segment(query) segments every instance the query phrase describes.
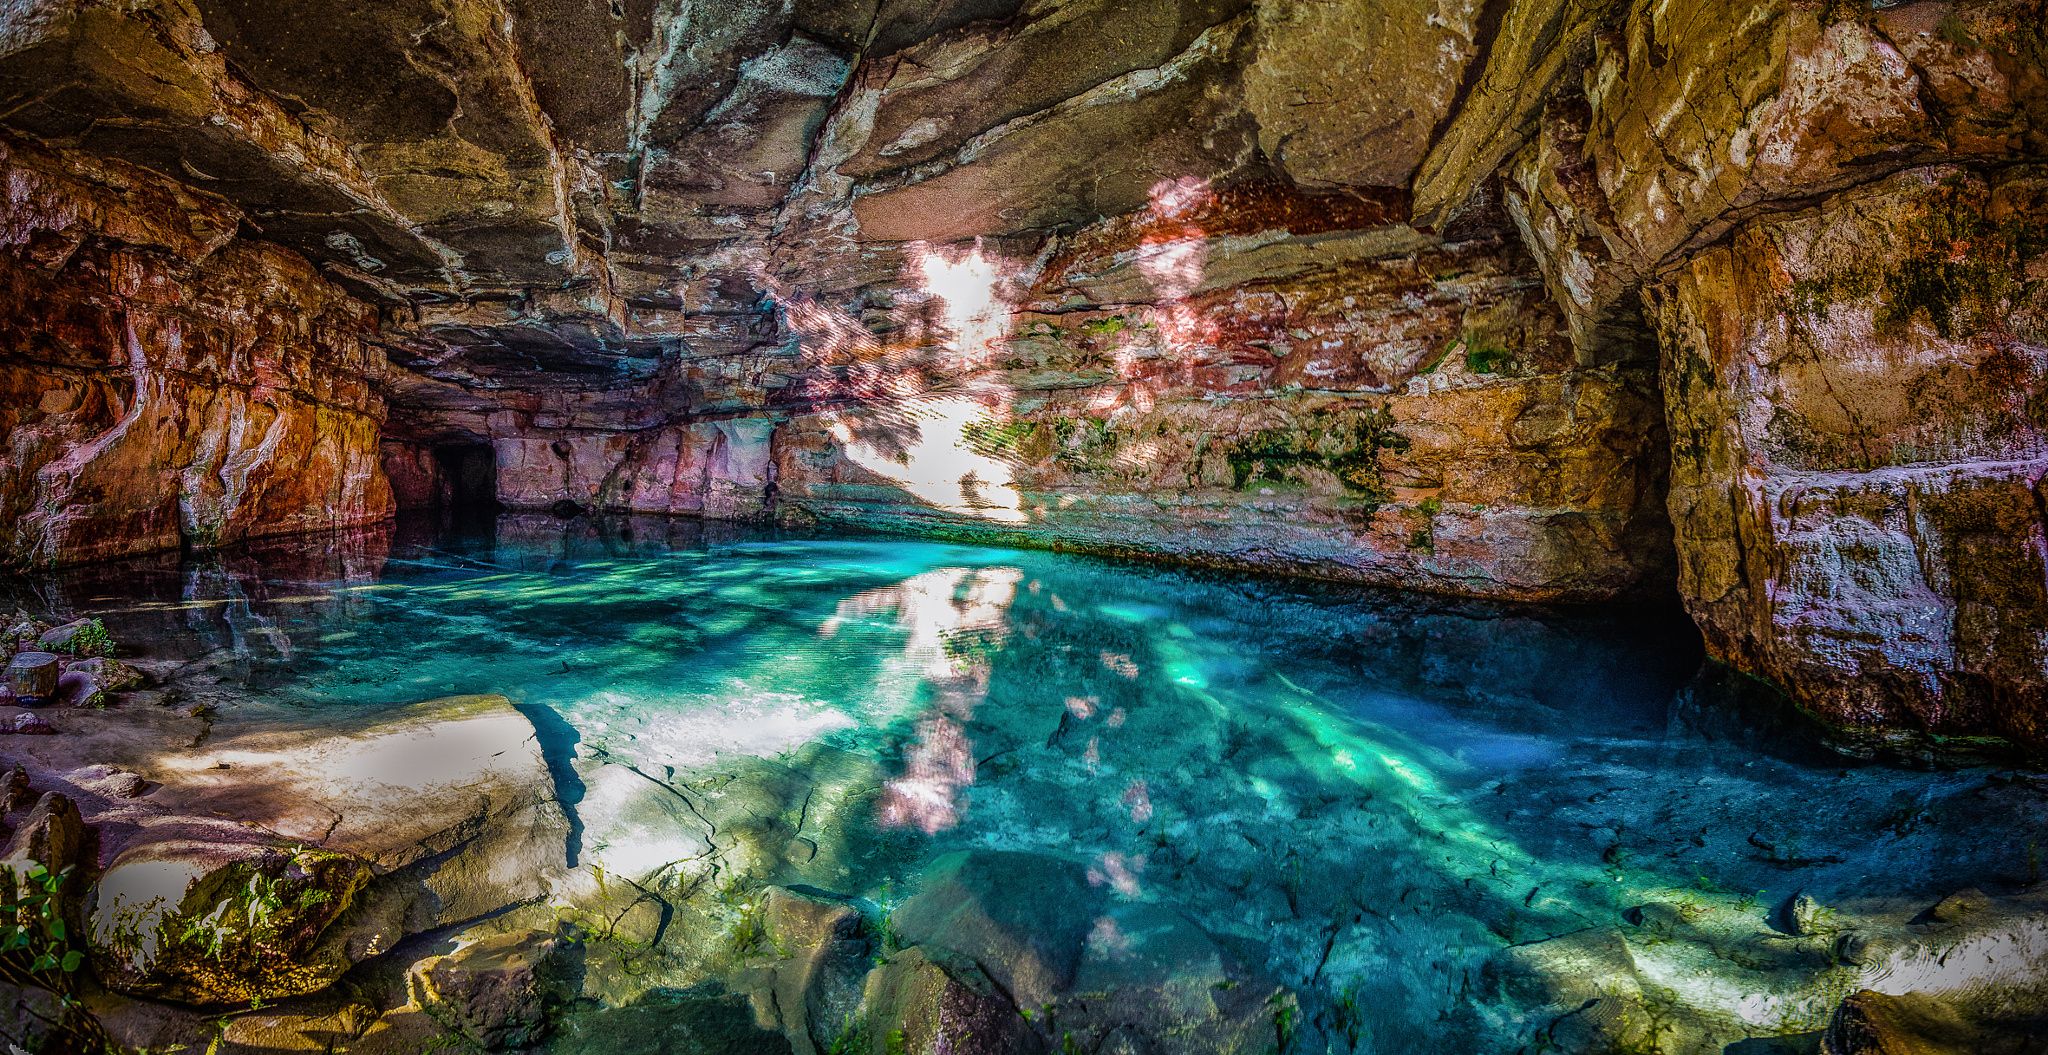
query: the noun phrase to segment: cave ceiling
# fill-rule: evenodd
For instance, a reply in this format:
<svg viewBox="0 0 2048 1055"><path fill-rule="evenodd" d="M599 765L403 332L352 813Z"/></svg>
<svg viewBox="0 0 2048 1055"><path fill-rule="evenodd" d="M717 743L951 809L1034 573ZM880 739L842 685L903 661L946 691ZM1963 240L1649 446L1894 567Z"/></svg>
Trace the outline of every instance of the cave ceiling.
<svg viewBox="0 0 2048 1055"><path fill-rule="evenodd" d="M150 0L121 4L40 0L0 39L0 120L51 142L154 168L235 205L247 234L290 246L389 312L392 361L413 371L417 399L442 382L466 388L627 385L649 378L666 358L772 353L790 340L783 308L793 299L817 299L862 319L888 307L912 249L982 240L1027 271L1082 226L1137 210L1163 184L1286 185L1292 194L1367 203L1382 226L1407 223L1412 199L1426 208L1406 235L1428 240L1497 163L1486 142L1502 124L1526 123L1536 103L1490 98L1461 139L1458 114L1494 32L1477 0L1309 5L1231 0L797 0L781 3L681 0L403 0L365 5L296 0ZM1562 3L1543 5L1560 27L1584 16Z"/></svg>

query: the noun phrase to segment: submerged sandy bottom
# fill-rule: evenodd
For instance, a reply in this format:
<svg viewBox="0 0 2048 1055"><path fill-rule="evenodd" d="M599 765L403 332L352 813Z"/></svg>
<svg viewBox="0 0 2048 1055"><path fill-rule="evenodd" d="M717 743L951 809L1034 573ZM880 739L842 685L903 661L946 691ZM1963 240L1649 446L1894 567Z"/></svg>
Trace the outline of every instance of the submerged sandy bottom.
<svg viewBox="0 0 2048 1055"><path fill-rule="evenodd" d="M2043 783L1989 768L1922 773L1832 756L1693 680L1699 653L1676 613L1508 608L1118 564L1067 555L860 537L785 537L639 520L611 527L506 519L492 535L419 537L386 551L315 554L39 583L34 600L105 612L154 656L192 659L245 720L312 724L451 693L503 693L534 719L572 819L572 864L737 904L768 883L799 883L888 908L915 894L930 863L955 850L1020 851L1071 862L1116 902L1170 906L1299 1001L1278 1036L1307 1050L1393 1051L1450 1041L1508 1051L1531 1040L1528 987L1501 984L1502 964L1539 975L1631 971L1629 986L1711 1009L1723 1028L1758 1036L1811 1034L1842 994L1837 964L1783 933L1778 907L1803 892L1846 920L1905 920L1957 888L2016 891L2040 880ZM671 783L745 780L763 765L785 775L769 812L796 819L703 862L701 833L671 833L606 799L610 766ZM705 923L595 968L583 1017L715 978L724 961L686 945L728 940ZM1619 966L1588 952L1584 935L1615 933L1632 943ZM638 1027L582 1019L560 1043ZM1087 923L1091 943L1128 941L1107 915Z"/></svg>

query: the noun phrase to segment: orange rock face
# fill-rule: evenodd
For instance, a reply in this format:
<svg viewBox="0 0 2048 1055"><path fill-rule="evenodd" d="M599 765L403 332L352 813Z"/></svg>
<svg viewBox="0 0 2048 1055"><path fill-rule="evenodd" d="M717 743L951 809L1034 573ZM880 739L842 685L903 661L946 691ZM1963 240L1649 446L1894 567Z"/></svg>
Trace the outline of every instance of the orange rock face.
<svg viewBox="0 0 2048 1055"><path fill-rule="evenodd" d="M1655 315L1665 346L1664 376L1674 441L1671 505L1681 559L1680 586L1714 653L1778 683L1828 721L1868 733L1895 727L2048 744L2048 639L2048 533L2043 520L2048 454L2048 305L2039 276L2048 273L2047 178L2031 167L1991 173L1938 166L1908 171L1801 213L1746 224L1727 244L1701 253L1657 291Z"/></svg>
<svg viewBox="0 0 2048 1055"><path fill-rule="evenodd" d="M363 340L374 328L375 312L322 278L306 261L288 250L235 238L236 212L152 175L117 166L84 166L12 141L0 143L0 172L11 192L0 204L0 297L14 309L0 316L0 426L8 444L0 459L1 560L13 564L49 566L184 546L204 548L260 536L340 527L381 520L392 512L390 494L376 454L385 405L371 386L383 368L383 355Z"/></svg>

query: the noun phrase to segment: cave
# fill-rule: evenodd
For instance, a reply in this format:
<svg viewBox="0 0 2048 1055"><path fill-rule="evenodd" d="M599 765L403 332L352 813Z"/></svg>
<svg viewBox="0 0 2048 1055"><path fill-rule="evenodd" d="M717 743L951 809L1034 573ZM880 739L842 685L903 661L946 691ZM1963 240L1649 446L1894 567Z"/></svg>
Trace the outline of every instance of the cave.
<svg viewBox="0 0 2048 1055"><path fill-rule="evenodd" d="M482 443L439 443L432 450L440 484L437 495L441 506L449 511L494 513L498 510L496 453L490 445Z"/></svg>
<svg viewBox="0 0 2048 1055"><path fill-rule="evenodd" d="M1346 1055L1365 1052L2048 1053L2048 237L2048 25L2039 0L824 0L789 2L29 0L0 7L0 578L10 671L0 691L0 895L0 1042L21 1053L514 1052L536 1055Z"/></svg>

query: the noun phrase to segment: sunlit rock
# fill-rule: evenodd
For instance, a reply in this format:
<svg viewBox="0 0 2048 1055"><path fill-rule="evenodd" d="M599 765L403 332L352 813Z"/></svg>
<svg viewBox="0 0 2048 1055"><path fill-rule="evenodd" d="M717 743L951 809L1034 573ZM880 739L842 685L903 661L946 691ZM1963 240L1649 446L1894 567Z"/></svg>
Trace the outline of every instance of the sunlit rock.
<svg viewBox="0 0 2048 1055"><path fill-rule="evenodd" d="M2037 744L2043 734L2037 709L2048 667L2036 629L2048 616L2042 553L2028 539L2040 533L2039 487L2048 447L2026 409L2048 383L2033 270L2039 268L2038 176L2025 168L1984 175L1958 168L1913 169L1805 211L1747 224L1728 243L1699 253L1652 301L1666 352L1663 373L1674 438L1671 502L1680 558L1680 588L1716 656L1778 682L1823 719L1867 740L1899 728Z"/></svg>

